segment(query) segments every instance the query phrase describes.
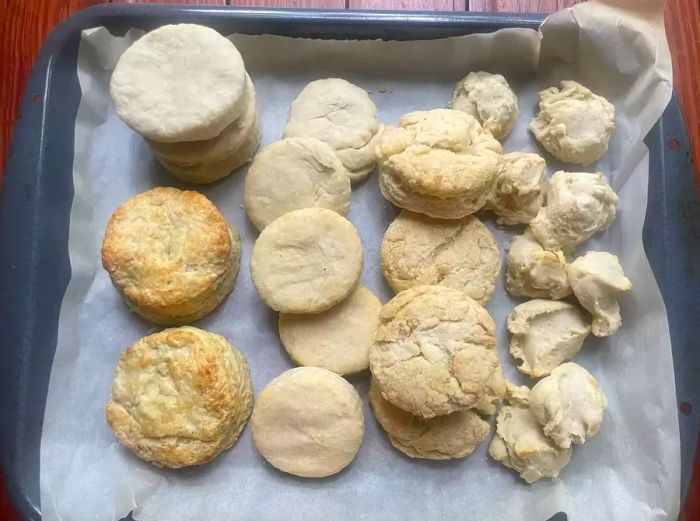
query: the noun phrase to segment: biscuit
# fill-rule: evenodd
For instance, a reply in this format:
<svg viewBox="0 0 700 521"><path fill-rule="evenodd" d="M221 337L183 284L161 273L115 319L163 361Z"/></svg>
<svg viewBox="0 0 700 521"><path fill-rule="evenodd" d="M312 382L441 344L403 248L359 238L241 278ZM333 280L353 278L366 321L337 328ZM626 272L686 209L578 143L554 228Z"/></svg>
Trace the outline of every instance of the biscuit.
<svg viewBox="0 0 700 521"><path fill-rule="evenodd" d="M542 187L546 173L546 165L544 159L536 154L515 152L503 155L503 164L498 173L495 191L490 199L486 202L485 208L496 214L498 223L504 225L528 224L536 216L543 202L543 191Z"/></svg>
<svg viewBox="0 0 700 521"><path fill-rule="evenodd" d="M595 251L589 251L584 255L577 258L567 267L567 274L574 294L582 306L593 316L592 327L592 333L596 336L603 337L612 335L620 328L622 323L619 304L617 298L618 293L632 290L632 283L625 275L617 257L607 252Z"/></svg>
<svg viewBox="0 0 700 521"><path fill-rule="evenodd" d="M382 397L377 385L372 381L369 392L369 401L376 419L388 435L390 441L395 448L412 458L422 458L440 460L465 457L471 454L490 431L490 426L476 413L470 410L460 411L451 414L428 419L418 418L394 406Z"/></svg>
<svg viewBox="0 0 700 521"><path fill-rule="evenodd" d="M382 241L381 250L381 263L384 276L391 287L397 292L419 285L442 285L463 291L482 305L491 298L501 266L499 247L490 231L474 215L458 220L440 220L403 210L389 226Z"/></svg>
<svg viewBox="0 0 700 521"><path fill-rule="evenodd" d="M604 98L595 94L575 81L560 81L561 89L551 87L540 92L539 112L528 126L540 144L550 153L560 161L579 165L588 165L598 160L607 151L609 141L615 127L615 110L613 105Z"/></svg>
<svg viewBox="0 0 700 521"><path fill-rule="evenodd" d="M492 133L496 139L503 139L510 133L516 122L519 114L518 101L516 96L505 79L502 75L480 71L469 73L466 77L459 81L455 87L449 108L464 112L476 118L486 130Z"/></svg>
<svg viewBox="0 0 700 521"><path fill-rule="evenodd" d="M256 112L256 99L255 88L250 77L246 75L246 87L244 92L243 111L239 117L225 128L220 134L210 139L204 140L180 142L160 142L148 139L146 140L156 157L163 162L181 167L195 166L204 163L212 163L224 160L238 153L247 141L254 130L259 133Z"/></svg>
<svg viewBox="0 0 700 521"><path fill-rule="evenodd" d="M209 139L218 135L240 115L244 107L246 75L242 58L234 44L211 28L193 24L164 25L146 34L127 49L120 58L111 77L110 91L118 116L130 127L148 139L165 142L192 141Z"/></svg>
<svg viewBox="0 0 700 521"><path fill-rule="evenodd" d="M374 148L376 136L380 128L375 105L365 90L345 80L337 78L315 80L307 84L291 105L288 123L283 132L283 137L309 137L318 139L326 143L335 151L347 170L347 175L352 183L361 182L376 166L376 158Z"/></svg>
<svg viewBox="0 0 700 521"><path fill-rule="evenodd" d="M253 441L260 454L274 467L284 472L303 477L324 477L336 474L352 462L360 447L364 433L364 422L361 399L352 385L336 374L321 368L309 367L300 367L285 372L270 382L263 390L256 401L251 421Z"/></svg>
<svg viewBox="0 0 700 521"><path fill-rule="evenodd" d="M460 291L442 286L416 286L400 293L382 308L374 343L370 351L370 367L373 377L383 396L394 405L416 416L429 418L475 407L482 409L493 408L501 399L505 390L500 363L495 348L495 325L489 313L475 301Z"/></svg>
<svg viewBox="0 0 700 521"><path fill-rule="evenodd" d="M162 331L142 338L122 353L116 369L111 398L106 408L106 418L119 442L139 457L160 467L176 468L208 462L233 445L246 423L253 405L252 387L247 363L243 355L222 336L192 327L180 327Z"/></svg>
<svg viewBox="0 0 700 521"><path fill-rule="evenodd" d="M558 300L568 296L571 292L567 271L567 265L565 257L561 250L546 250L527 232L512 238L507 255L506 282L506 290L513 296Z"/></svg>
<svg viewBox="0 0 700 521"><path fill-rule="evenodd" d="M109 274L113 284L130 308L143 317L158 324L185 324L203 317L216 308L233 289L239 268L241 247L237 229L228 223L216 207L203 195L197 192L160 187L152 189L130 198L113 213L106 230L102 246L102 264Z"/></svg>
<svg viewBox="0 0 700 521"><path fill-rule="evenodd" d="M305 137L295 137L281 140L263 148L252 163L246 176L244 190L244 205L248 216L258 230L262 230L270 223L283 214L303 208L327 208L345 217L349 209L351 190L347 171L330 146L318 139Z"/></svg>
<svg viewBox="0 0 700 521"><path fill-rule="evenodd" d="M597 381L586 369L575 363L569 362L556 367L549 375L538 382L532 389L530 397L530 409L542 426L544 433L554 441L560 448L569 448L572 443L582 444L589 438L598 434L602 423L604 412L607 407L607 400Z"/></svg>
<svg viewBox="0 0 700 521"><path fill-rule="evenodd" d="M450 219L459 219L475 212L482 208L495 189L497 174L502 164L501 145L488 131L484 130L474 117L459 111L447 109L413 112L400 117L399 126L385 126L377 142L376 150L380 172L379 181L381 192L387 200L396 206L437 218Z"/></svg>
<svg viewBox="0 0 700 521"><path fill-rule="evenodd" d="M547 250L561 250L569 252L598 232L607 229L615 218L618 206L618 198L601 173L571 172L557 171L548 181L545 195L546 203L531 222L528 229L534 238Z"/></svg>
<svg viewBox="0 0 700 521"><path fill-rule="evenodd" d="M255 243L250 262L251 278L262 300L274 310L284 313L317 313L327 310L345 298L355 289L363 267L363 250L359 235L352 223L332 210L321 208L307 208L284 214L269 225L262 231Z"/></svg>
<svg viewBox="0 0 700 521"><path fill-rule="evenodd" d="M293 314L279 313L279 333L282 344L292 360L299 365L321 367L341 375L362 371L369 367L369 352L377 325L381 304L378 298L364 286L358 285L354 291L345 299L325 312L314 314Z"/></svg>

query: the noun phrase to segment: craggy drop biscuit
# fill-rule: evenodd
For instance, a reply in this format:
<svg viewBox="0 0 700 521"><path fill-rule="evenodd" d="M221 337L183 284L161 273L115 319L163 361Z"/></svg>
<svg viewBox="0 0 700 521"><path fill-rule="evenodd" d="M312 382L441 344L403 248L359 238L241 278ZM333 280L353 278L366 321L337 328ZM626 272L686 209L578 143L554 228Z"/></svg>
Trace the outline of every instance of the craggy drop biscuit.
<svg viewBox="0 0 700 521"><path fill-rule="evenodd" d="M474 215L458 220L441 220L403 210L389 226L382 241L381 252L381 263L384 276L391 287L398 292L414 286L437 284L457 289L483 304L491 298L501 267L500 252L492 233Z"/></svg>
<svg viewBox="0 0 700 521"><path fill-rule="evenodd" d="M234 44L211 28L193 24L164 25L146 34L127 49L120 58L111 77L110 92L118 115L125 123L145 137L154 140L168 142L206 140L217 136L240 115L244 108L246 77L243 60Z"/></svg>
<svg viewBox="0 0 700 521"><path fill-rule="evenodd" d="M345 217L349 209L351 192L347 171L330 146L318 139L305 137L294 137L275 142L263 148L253 161L246 175L244 190L244 203L247 215L258 230L262 230L270 223L280 216L291 211L306 208L328 208Z"/></svg>
<svg viewBox="0 0 700 521"><path fill-rule="evenodd" d="M131 309L148 320L160 324L185 324L203 317L216 308L233 289L240 264L240 241L237 231L205 196L197 192L160 187L149 190L130 198L113 213L106 230L102 246L102 264L109 274L113 284Z"/></svg>
<svg viewBox="0 0 700 521"><path fill-rule="evenodd" d="M324 477L336 474L352 462L360 447L364 433L364 419L362 411L362 402L354 387L341 377L331 371L314 367L299 367L285 372L267 384L257 399L251 420L253 441L260 454L274 467L284 472L303 477Z"/></svg>
<svg viewBox="0 0 700 521"><path fill-rule="evenodd" d="M121 354L112 388L112 395L106 409L106 418L117 439L139 457L157 466L174 468L205 463L233 445L243 428L251 412L253 401L251 381L246 360L240 352L219 335L191 327L180 327L159 332L142 338Z"/></svg>
<svg viewBox="0 0 700 521"><path fill-rule="evenodd" d="M348 297L325 312L314 314L293 314L279 313L279 333L282 344L293 361L299 365L321 367L341 375L362 371L369 367L369 350L373 340L381 305L379 300L370 290L359 284Z"/></svg>
<svg viewBox="0 0 700 521"><path fill-rule="evenodd" d="M522 235L514 236L507 251L506 289L513 296L559 300L572 293L567 274L567 265L565 257L561 250L546 250L527 232Z"/></svg>
<svg viewBox="0 0 700 521"><path fill-rule="evenodd" d="M370 367L375 381L385 399L394 405L416 416L430 418L476 407L482 410L493 409L500 401L505 390L500 363L495 348L495 325L489 313L474 300L457 290L441 286L417 286L401 292L382 308L379 325L370 354Z"/></svg>
<svg viewBox="0 0 700 521"><path fill-rule="evenodd" d="M284 214L265 228L256 240L251 257L250 266L252 280L263 301L274 310L284 313L317 313L327 310L345 298L355 289L363 267L363 250L359 235L352 223L332 210L320 208L308 208Z"/></svg>
<svg viewBox="0 0 700 521"><path fill-rule="evenodd" d="M471 454L490 431L490 425L476 413L470 410L459 411L429 419L422 419L394 406L382 397L377 385L372 381L369 392L369 402L377 420L387 434L393 446L411 458L422 458L440 460L465 457Z"/></svg>

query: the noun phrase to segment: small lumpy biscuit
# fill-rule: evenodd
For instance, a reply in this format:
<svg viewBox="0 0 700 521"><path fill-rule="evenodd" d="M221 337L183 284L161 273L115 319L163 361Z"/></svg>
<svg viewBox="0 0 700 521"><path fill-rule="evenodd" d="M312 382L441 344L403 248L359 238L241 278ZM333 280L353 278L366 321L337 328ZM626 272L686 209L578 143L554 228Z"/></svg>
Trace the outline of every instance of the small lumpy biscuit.
<svg viewBox="0 0 700 521"><path fill-rule="evenodd" d="M298 365L322 367L341 375L359 372L369 367L369 352L377 325L381 304L378 298L364 286L359 285L348 297L325 312L314 314L295 314L279 313L279 331L281 342L289 355Z"/></svg>
<svg viewBox="0 0 700 521"><path fill-rule="evenodd" d="M303 208L327 208L345 217L349 209L351 192L347 171L330 146L318 139L305 137L295 137L281 140L264 147L256 157L250 167L246 176L244 190L244 205L248 216L258 230L262 230L270 223L283 214Z"/></svg>
<svg viewBox="0 0 700 521"><path fill-rule="evenodd" d="M493 235L477 217L470 216L457 220L441 220L403 210L389 226L384 236L381 247L381 263L384 276L391 287L397 292L419 285L442 285L463 291L482 305L490 299L501 268L500 251Z"/></svg>
<svg viewBox="0 0 700 521"><path fill-rule="evenodd" d="M395 448L412 458L421 458L439 460L465 457L471 454L490 432L490 425L475 412L470 410L460 411L451 414L428 419L423 419L412 415L394 406L383 398L376 384L372 381L369 392L369 402L377 420L388 435L390 441Z"/></svg>
<svg viewBox="0 0 700 521"><path fill-rule="evenodd" d="M335 151L345 167L347 175L352 183L361 182L376 166L375 141L380 128L376 106L365 90L345 80L337 78L315 80L308 84L292 103L288 123L283 132L284 137L312 137L325 142Z"/></svg>
<svg viewBox="0 0 700 521"><path fill-rule="evenodd" d="M495 325L490 315L481 305L460 291L442 286L415 286L398 294L382 308L374 343L370 351L370 370L383 396L394 405L416 416L429 418L475 407L492 410L500 401L505 390L501 367L495 348Z"/></svg>
<svg viewBox="0 0 700 521"><path fill-rule="evenodd" d="M364 420L361 400L354 387L337 374L321 368L301 367L289 370L271 381L263 390L256 401L251 421L253 441L260 454L274 467L289 474L313 478L330 476L339 472L352 462L360 447L364 433Z"/></svg>
<svg viewBox="0 0 700 521"><path fill-rule="evenodd" d="M164 25L139 39L122 54L111 77L110 91L118 116L129 126L147 138L164 142L193 141L213 138L218 135L240 115L244 108L246 76L243 60L233 43L211 28L193 24Z"/></svg>
<svg viewBox="0 0 700 521"><path fill-rule="evenodd" d="M561 470L570 462L571 448L561 448L545 435L540 424L529 407L530 391L526 386L517 387L508 384L506 403L499 411L496 422L496 433L489 447L489 453L491 457L505 466L518 472L520 477L528 483L533 483L544 478L556 478Z"/></svg>
<svg viewBox="0 0 700 521"><path fill-rule="evenodd" d="M604 98L593 93L585 87L574 81L561 81L561 88L551 87L540 92L539 114L530 122L529 128L543 147L560 161L580 165L588 165L598 160L607 151L609 141L615 127L615 110L613 105Z"/></svg>
<svg viewBox="0 0 700 521"><path fill-rule="evenodd" d="M320 208L308 208L284 214L265 228L256 241L251 255L250 268L253 282L260 296L266 304L275 310L284 313L317 313L327 310L348 296L357 285L363 266L363 250L358 232L348 220L331 210Z"/></svg>
<svg viewBox="0 0 700 521"><path fill-rule="evenodd" d="M580 349L590 330L590 325L576 306L566 302L535 299L516 306L507 319L507 327L512 336L510 344L510 352L519 363L518 370L535 378L546 376L557 366L573 357Z"/></svg>
<svg viewBox="0 0 700 521"><path fill-rule="evenodd" d="M106 230L102 246L102 262L114 285L129 307L138 314L155 323L177 325L189 323L203 317L216 308L234 288L240 262L241 247L238 232L205 196L197 192L160 187L152 189L130 198L113 213Z"/></svg>
<svg viewBox="0 0 700 521"><path fill-rule="evenodd" d="M111 398L106 409L106 418L117 439L139 457L161 467L175 468L206 463L234 444L251 413L253 402L252 387L247 363L243 355L222 336L192 327L180 327L159 332L142 338L122 353L116 369Z"/></svg>
<svg viewBox="0 0 700 521"><path fill-rule="evenodd" d="M546 250L528 233L523 234L512 238L507 255L506 282L506 289L513 296L558 300L568 296L571 292L567 271L567 265L565 257L561 250Z"/></svg>
<svg viewBox="0 0 700 521"><path fill-rule="evenodd" d="M379 181L381 191L385 198L396 206L437 218L450 219L460 219L481 209L492 194L495 188L497 174L502 164L501 145L488 131L484 130L474 117L460 111L447 109L413 112L400 117L399 126L385 126L378 140L376 148L380 172Z"/></svg>
<svg viewBox="0 0 700 521"><path fill-rule="evenodd" d="M546 165L544 160L540 155L529 153L513 152L503 156L504 161L497 177L496 188L491 198L487 201L485 208L496 214L498 223L504 225L528 224L536 216L543 202L543 185L546 172Z"/></svg>
<svg viewBox="0 0 700 521"><path fill-rule="evenodd" d="M618 258L614 255L607 252L597 251L590 251L574 260L567 268L568 277L573 291L579 302L593 316L592 329L593 334L600 337L611 336L619 329L622 323L617 295L621 292L629 291L632 287L632 283L625 275Z"/></svg>
<svg viewBox="0 0 700 521"><path fill-rule="evenodd" d="M492 133L496 139L503 139L510 133L516 122L519 114L518 100L505 78L502 75L479 71L470 73L456 84L449 108L464 112L477 118L484 128Z"/></svg>
<svg viewBox="0 0 700 521"><path fill-rule="evenodd" d="M530 397L530 409L543 427L543 432L562 448L569 448L572 443L583 444L587 439L598 434L602 423L604 412L607 407L607 400L595 378L584 368L572 361L561 365L553 370L550 375L538 382L532 389Z"/></svg>
<svg viewBox="0 0 700 521"><path fill-rule="evenodd" d="M601 173L571 172L557 171L548 181L545 195L546 203L531 222L528 229L543 247L549 250L561 250L569 252L598 232L607 229L615 218L618 206L618 197L606 181Z"/></svg>

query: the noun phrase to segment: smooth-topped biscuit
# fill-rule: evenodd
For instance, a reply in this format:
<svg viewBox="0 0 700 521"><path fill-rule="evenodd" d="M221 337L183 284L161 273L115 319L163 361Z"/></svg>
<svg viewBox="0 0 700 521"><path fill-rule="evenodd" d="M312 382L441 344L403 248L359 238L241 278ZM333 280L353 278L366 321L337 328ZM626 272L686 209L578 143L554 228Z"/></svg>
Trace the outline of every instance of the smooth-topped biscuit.
<svg viewBox="0 0 700 521"><path fill-rule="evenodd" d="M359 284L348 297L325 312L314 314L295 314L279 313L279 333L282 344L291 358L299 365L321 367L341 375L359 372L369 367L369 350L373 340L381 305L379 300L370 290Z"/></svg>
<svg viewBox="0 0 700 521"><path fill-rule="evenodd" d="M262 230L270 223L280 216L291 211L306 208L327 208L345 217L349 209L351 192L347 171L330 146L318 139L306 137L292 137L273 143L263 148L252 163L246 176L244 190L244 205L248 216L258 230Z"/></svg>
<svg viewBox="0 0 700 521"><path fill-rule="evenodd" d="M503 139L508 135L516 123L519 113L517 98L504 77L498 74L479 71L470 73L456 84L449 108L464 112L477 118L484 128L492 133L496 139Z"/></svg>
<svg viewBox="0 0 700 521"><path fill-rule="evenodd" d="M118 115L129 126L149 139L166 142L206 140L217 136L242 113L245 100L246 75L243 60L233 43L211 28L193 24L164 25L146 34L127 49L120 58L111 77L110 91Z"/></svg>
<svg viewBox="0 0 700 521"><path fill-rule="evenodd" d="M317 313L327 310L348 296L357 285L363 266L363 250L359 235L352 223L332 210L320 208L308 208L284 214L265 228L256 241L251 255L250 268L253 282L263 301L274 310L285 313Z"/></svg>
<svg viewBox="0 0 700 521"><path fill-rule="evenodd" d="M370 370L383 396L394 405L414 415L429 418L471 408L491 409L500 402L505 390L500 363L495 348L495 325L489 313L474 300L455 289L435 285L414 287L401 292L382 308L374 343L370 351Z"/></svg>
<svg viewBox="0 0 700 521"><path fill-rule="evenodd" d="M587 165L596 161L607 151L609 141L615 126L615 110L613 105L604 98L595 94L576 81L561 81L561 88L551 87L540 92L539 112L529 125L529 129L544 148L560 161L581 165Z"/></svg>
<svg viewBox="0 0 700 521"><path fill-rule="evenodd" d="M473 213L482 208L495 189L496 178L502 162L501 145L488 131L484 130L474 117L460 111L447 109L412 112L401 117L398 126L385 126L377 142L376 150L380 172L379 182L381 191L385 198L396 206L437 218L458 219Z"/></svg>
<svg viewBox="0 0 700 521"><path fill-rule="evenodd" d="M222 336L192 327L180 327L159 332L142 338L121 354L112 387L112 395L106 409L106 418L117 439L139 457L158 466L174 468L205 463L233 445L243 428L251 412L253 401L252 389L248 367L244 356Z"/></svg>
<svg viewBox="0 0 700 521"><path fill-rule="evenodd" d="M273 466L281 471L303 477L323 477L336 474L352 462L360 447L364 433L364 419L362 411L362 402L354 387L341 377L331 371L314 367L300 367L285 372L270 382L263 390L256 401L251 421L253 441L260 454Z"/></svg>
<svg viewBox="0 0 700 521"><path fill-rule="evenodd" d="M185 324L201 318L217 307L234 287L240 261L240 241L237 231L205 196L197 192L160 187L149 190L130 198L113 213L106 230L102 246L102 264L109 274L112 282L132 310L151 321L160 324Z"/></svg>
<svg viewBox="0 0 700 521"><path fill-rule="evenodd" d="M369 392L369 401L376 419L386 432L393 446L411 458L422 458L440 460L465 457L471 454L490 431L490 425L476 413L470 410L459 411L450 414L429 419L422 419L394 406L382 397L378 387L372 382Z"/></svg>
<svg viewBox="0 0 700 521"><path fill-rule="evenodd" d="M374 149L375 139L380 128L376 106L365 90L345 80L337 78L315 80L307 84L291 105L288 123L283 132L283 137L312 137L325 142L334 150L346 168L348 177L352 183L362 180L372 171L376 163L376 158Z"/></svg>
<svg viewBox="0 0 700 521"><path fill-rule="evenodd" d="M514 236L508 249L506 275L506 289L513 296L550 299L555 300L564 298L572 292L568 279L566 258L561 250L546 250L527 232L522 235Z"/></svg>
<svg viewBox="0 0 700 521"><path fill-rule="evenodd" d="M457 220L447 220L437 219L403 210L389 226L382 241L381 252L381 263L384 276L391 287L398 292L414 286L436 284L458 289L483 304L491 298L501 267L500 252L492 233L476 217L470 216Z"/></svg>

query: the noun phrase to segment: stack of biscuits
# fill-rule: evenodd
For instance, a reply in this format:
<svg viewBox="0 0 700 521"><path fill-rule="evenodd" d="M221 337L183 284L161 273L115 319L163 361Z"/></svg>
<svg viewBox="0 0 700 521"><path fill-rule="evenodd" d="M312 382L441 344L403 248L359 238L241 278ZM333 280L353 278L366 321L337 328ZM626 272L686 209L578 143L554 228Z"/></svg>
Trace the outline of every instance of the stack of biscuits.
<svg viewBox="0 0 700 521"><path fill-rule="evenodd" d="M115 69L111 80L110 91L119 117L129 126L143 136L158 160L172 175L184 181L202 184L217 181L251 160L259 144L260 136L255 106L255 89L246 71L240 54L232 42L210 28L191 24L180 24L163 26L147 34L125 51Z"/></svg>

